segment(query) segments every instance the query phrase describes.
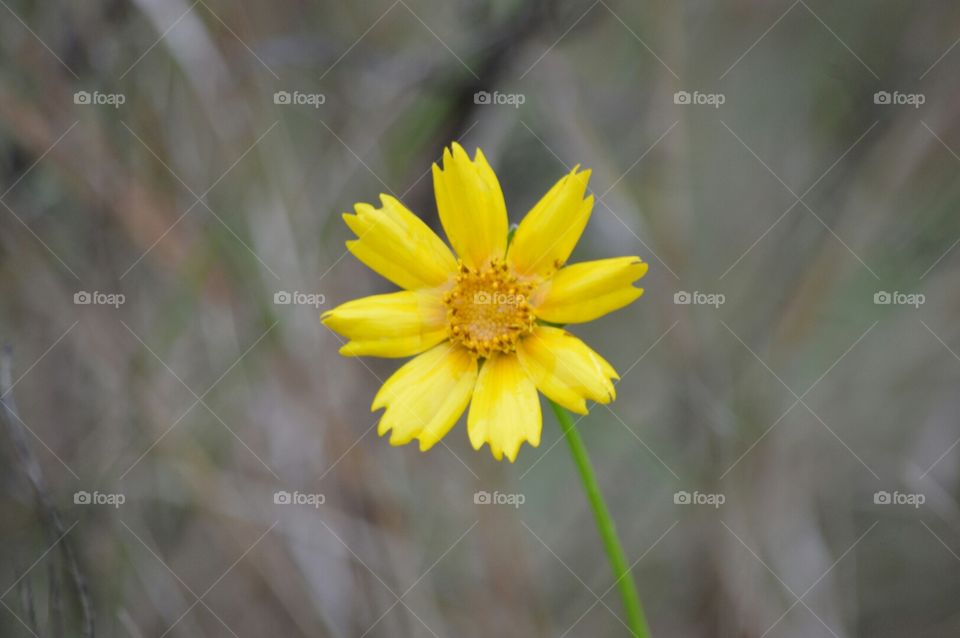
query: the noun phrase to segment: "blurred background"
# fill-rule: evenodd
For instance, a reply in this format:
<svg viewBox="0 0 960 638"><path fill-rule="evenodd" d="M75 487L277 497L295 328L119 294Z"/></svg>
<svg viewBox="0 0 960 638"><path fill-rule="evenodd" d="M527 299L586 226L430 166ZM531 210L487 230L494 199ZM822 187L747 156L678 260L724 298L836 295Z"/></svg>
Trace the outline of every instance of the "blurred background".
<svg viewBox="0 0 960 638"><path fill-rule="evenodd" d="M42 3L2 0L0 11L0 339L3 343L0 433L0 634L7 636L624 636L623 611L572 461L548 410L540 448L524 447L513 465L470 449L463 422L429 453L379 440L369 402L399 361L340 358L338 338L319 324L318 314L348 299L394 289L345 252L341 212L390 192L438 228L429 168L451 141L483 149L500 178L514 223L573 164L590 167L597 205L572 261L635 254L650 263L645 296L626 309L574 330L619 369L619 399L578 422L627 550L656 637L957 636L960 632L960 397L960 215L959 4L929 1L618 2L376 0L368 3L153 0Z"/></svg>

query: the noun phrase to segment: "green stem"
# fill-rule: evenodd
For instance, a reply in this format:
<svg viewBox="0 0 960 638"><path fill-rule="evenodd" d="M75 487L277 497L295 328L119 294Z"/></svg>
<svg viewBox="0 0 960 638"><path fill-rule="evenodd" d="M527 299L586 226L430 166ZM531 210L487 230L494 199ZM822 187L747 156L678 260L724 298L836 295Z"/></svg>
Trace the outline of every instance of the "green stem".
<svg viewBox="0 0 960 638"><path fill-rule="evenodd" d="M563 430L579 472L609 561L618 587L627 616L627 622L634 638L650 638L651 636L635 584L612 519L603 498L585 447L582 439L568 411L550 400L551 406L559 424Z"/></svg>

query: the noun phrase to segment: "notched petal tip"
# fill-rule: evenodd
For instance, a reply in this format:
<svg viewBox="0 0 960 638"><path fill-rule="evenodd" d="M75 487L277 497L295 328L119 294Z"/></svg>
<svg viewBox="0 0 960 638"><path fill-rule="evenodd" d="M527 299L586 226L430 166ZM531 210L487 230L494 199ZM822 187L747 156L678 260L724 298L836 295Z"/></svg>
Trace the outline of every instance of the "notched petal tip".
<svg viewBox="0 0 960 638"><path fill-rule="evenodd" d="M371 404L370 412L374 412L386 408L388 403L388 398L385 392L385 385L381 385Z"/></svg>
<svg viewBox="0 0 960 638"><path fill-rule="evenodd" d="M410 442L409 438L399 436L398 430L394 429L391 431L391 435L388 441L391 446L397 447L405 445Z"/></svg>
<svg viewBox="0 0 960 638"><path fill-rule="evenodd" d="M471 161L469 154L461 144L454 140L451 144L452 154L455 159L462 159L466 161ZM479 152L479 149L476 150Z"/></svg>
<svg viewBox="0 0 960 638"><path fill-rule="evenodd" d="M631 260L628 264L628 268L631 268L635 270L634 274L634 281L638 280L647 274L649 267L649 263L645 262L638 256L631 256Z"/></svg>
<svg viewBox="0 0 960 638"><path fill-rule="evenodd" d="M345 224L353 235L357 237L361 236L364 231L364 223L360 213L354 213L344 212L341 216ZM356 243L358 239L354 238L347 241L346 244L349 248L351 242Z"/></svg>
<svg viewBox="0 0 960 638"><path fill-rule="evenodd" d="M581 398L579 400L571 403L565 404L562 406L575 413L582 415L587 415L588 411L585 400Z"/></svg>
<svg viewBox="0 0 960 638"><path fill-rule="evenodd" d="M478 146L475 150L474 157L472 161L477 163L481 163L484 165L489 166L489 163L485 155L481 149ZM468 158L470 156L464 151Z"/></svg>
<svg viewBox="0 0 960 638"><path fill-rule="evenodd" d="M442 165L443 169L447 169L449 165L453 160L454 156L454 151L459 148L462 152L462 148L455 142L450 146L444 148L442 160Z"/></svg>
<svg viewBox="0 0 960 638"><path fill-rule="evenodd" d="M441 440L439 439L435 439L419 436L415 438L417 438L419 443L419 452L427 452Z"/></svg>
<svg viewBox="0 0 960 638"><path fill-rule="evenodd" d="M356 352L355 345L351 342L347 342L339 348L338 353L342 356L348 357L352 357L363 356Z"/></svg>
<svg viewBox="0 0 960 638"><path fill-rule="evenodd" d="M592 175L592 169L588 168L581 170L579 170L582 165L578 164L569 172L568 176L576 179L582 182L585 189Z"/></svg>

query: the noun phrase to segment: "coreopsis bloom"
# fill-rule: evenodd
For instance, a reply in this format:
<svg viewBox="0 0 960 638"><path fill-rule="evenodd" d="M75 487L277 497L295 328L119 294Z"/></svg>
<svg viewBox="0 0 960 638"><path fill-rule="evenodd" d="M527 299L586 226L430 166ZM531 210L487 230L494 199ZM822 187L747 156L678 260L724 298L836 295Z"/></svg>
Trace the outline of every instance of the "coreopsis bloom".
<svg viewBox="0 0 960 638"><path fill-rule="evenodd" d="M613 380L620 378L612 366L577 337L554 325L586 322L628 305L644 292L631 285L645 274L648 266L637 257L621 257L565 265L590 216L594 197L585 195L590 172L575 169L559 180L525 216L508 242L508 215L498 179L478 148L473 161L458 143L444 151L443 168L433 165L434 189L441 223L455 254L428 226L394 197L382 194L380 208L362 202L342 217L358 238L345 243L350 252L369 267L404 290L350 301L322 315L322 323L348 339L339 352L347 356L412 357L385 382L372 403L372 410L385 409L378 427L381 436L390 431L390 444L401 445L418 438L421 451L429 449L445 436L470 404L466 429L475 450L488 443L495 458L514 460L523 442L539 445L542 421L538 390L561 406L585 415L587 399L604 404L616 398Z"/></svg>

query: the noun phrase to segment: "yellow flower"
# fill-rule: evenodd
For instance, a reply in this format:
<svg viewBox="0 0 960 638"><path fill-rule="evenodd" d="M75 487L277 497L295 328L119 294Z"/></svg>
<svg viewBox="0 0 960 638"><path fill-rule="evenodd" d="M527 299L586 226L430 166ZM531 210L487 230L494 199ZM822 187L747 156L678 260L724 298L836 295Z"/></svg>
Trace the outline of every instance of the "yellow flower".
<svg viewBox="0 0 960 638"><path fill-rule="evenodd" d="M488 443L495 458L514 460L523 441L539 445L542 421L538 391L574 412L586 414L586 400L607 403L615 398L614 380L619 378L611 365L579 339L552 324L584 323L627 305L644 293L632 284L646 273L648 266L637 257L623 257L564 265L588 222L594 196L584 197L590 172L575 169L558 181L524 217L509 243L506 206L498 180L480 149L472 160L456 142L444 152L442 169L433 164L434 188L441 224L459 260L429 227L395 198L381 194L381 207L360 203L342 217L358 238L345 244L361 262L405 290L350 301L322 315L323 323L349 340L339 351L345 356L415 357L398 369L383 385L373 401L372 410L386 409L379 424L379 435L391 432L390 443L399 446L418 438L421 451L431 448L450 430L470 403L466 429L475 450Z"/></svg>

